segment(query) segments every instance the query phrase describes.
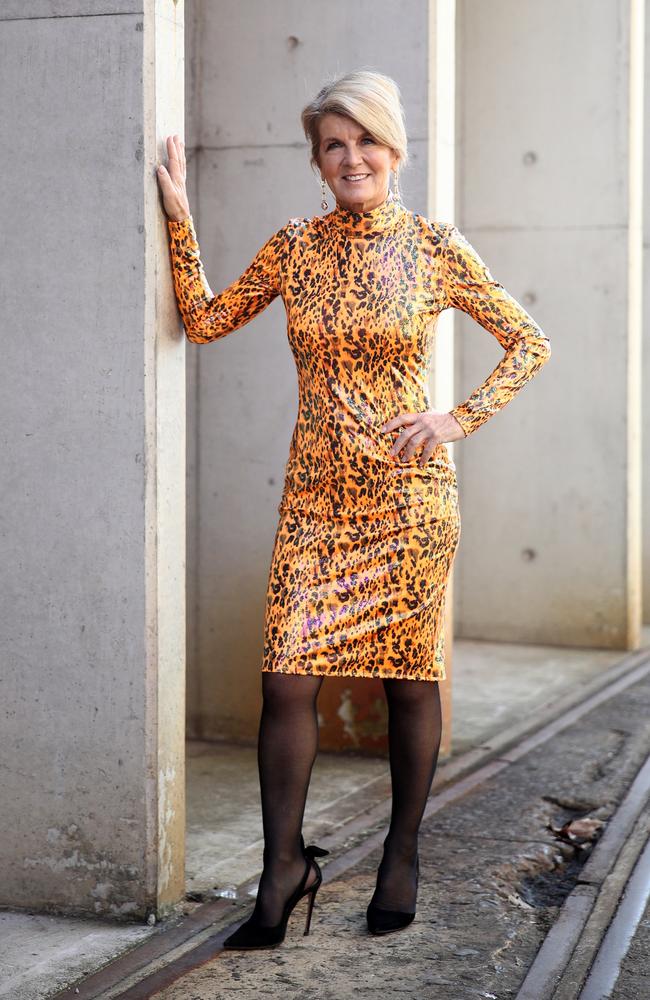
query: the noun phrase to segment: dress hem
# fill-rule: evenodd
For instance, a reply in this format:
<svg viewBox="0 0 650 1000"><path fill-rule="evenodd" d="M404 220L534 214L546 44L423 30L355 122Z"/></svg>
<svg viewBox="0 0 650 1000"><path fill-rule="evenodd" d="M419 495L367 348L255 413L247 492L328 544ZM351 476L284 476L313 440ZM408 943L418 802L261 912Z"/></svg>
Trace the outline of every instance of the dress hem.
<svg viewBox="0 0 650 1000"><path fill-rule="evenodd" d="M414 676L410 674L393 670L380 670L374 674L366 673L310 671L283 670L263 667L260 672L300 676L312 676L341 678L386 679L417 680L437 681L446 680L446 673L444 669L431 676Z"/></svg>

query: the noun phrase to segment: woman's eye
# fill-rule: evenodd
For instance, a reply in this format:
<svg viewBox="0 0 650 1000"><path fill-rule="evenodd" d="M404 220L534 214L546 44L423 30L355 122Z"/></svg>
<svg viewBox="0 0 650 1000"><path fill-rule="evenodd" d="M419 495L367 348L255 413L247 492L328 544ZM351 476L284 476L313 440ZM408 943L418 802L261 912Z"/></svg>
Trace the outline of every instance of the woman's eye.
<svg viewBox="0 0 650 1000"><path fill-rule="evenodd" d="M326 151L328 151L336 146L340 145L340 142L337 140L333 140L328 143L326 147ZM371 144L375 144L374 138L370 136L367 136L362 139L362 142L370 142Z"/></svg>

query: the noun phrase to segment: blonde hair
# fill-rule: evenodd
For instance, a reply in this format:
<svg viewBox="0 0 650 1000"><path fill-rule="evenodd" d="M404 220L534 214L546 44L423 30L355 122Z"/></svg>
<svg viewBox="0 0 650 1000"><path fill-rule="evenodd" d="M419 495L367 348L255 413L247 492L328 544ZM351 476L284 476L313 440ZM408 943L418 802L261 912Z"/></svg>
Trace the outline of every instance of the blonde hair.
<svg viewBox="0 0 650 1000"><path fill-rule="evenodd" d="M398 154L397 174L408 162L407 140L404 114L399 87L393 79L381 73L369 70L359 70L328 79L313 100L304 107L301 113L301 122L306 136L311 145L310 162L313 168L318 167L318 157L320 145L319 127L321 118L330 113L346 115L372 135L377 141L390 147Z"/></svg>

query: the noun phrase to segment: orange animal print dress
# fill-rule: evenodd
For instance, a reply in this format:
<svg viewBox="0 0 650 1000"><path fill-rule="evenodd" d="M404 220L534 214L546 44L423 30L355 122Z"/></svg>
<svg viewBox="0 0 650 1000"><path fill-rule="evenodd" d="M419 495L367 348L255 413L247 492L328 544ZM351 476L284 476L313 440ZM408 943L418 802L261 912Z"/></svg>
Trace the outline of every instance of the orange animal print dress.
<svg viewBox="0 0 650 1000"><path fill-rule="evenodd" d="M549 341L537 324L493 276L455 225L430 220L405 208L391 193L377 208L359 214L338 206L324 216L291 219L269 238L242 275L221 293L213 294L205 277L192 218L168 222L176 296L188 339L197 345L215 341L248 323L279 294L287 313L287 335L297 368L299 388L298 414L291 441L268 580L262 670L293 674L439 680L445 678L444 609L447 582L461 532L456 469L443 442L420 469L420 448L410 460L400 461L388 454L399 432L380 432L381 425L399 413L429 410L428 378L438 314L449 306L465 311L495 337L504 349L504 357L470 397L451 411L468 436L513 397L550 357Z"/></svg>

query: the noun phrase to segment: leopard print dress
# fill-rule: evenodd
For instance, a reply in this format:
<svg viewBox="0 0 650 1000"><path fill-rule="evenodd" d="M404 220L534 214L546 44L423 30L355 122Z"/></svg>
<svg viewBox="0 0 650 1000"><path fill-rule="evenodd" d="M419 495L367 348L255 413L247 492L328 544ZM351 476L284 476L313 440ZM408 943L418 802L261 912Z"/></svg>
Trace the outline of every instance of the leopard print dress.
<svg viewBox="0 0 650 1000"><path fill-rule="evenodd" d="M418 451L403 462L389 455L399 431L380 432L381 425L398 414L430 409L428 379L438 314L450 306L467 312L499 341L505 352L496 367L465 402L451 410L467 436L507 403L550 357L549 341L538 325L494 277L455 225L432 221L405 208L391 193L381 205L359 214L338 206L324 216L293 218L270 237L241 276L219 294L213 294L205 277L192 217L180 222L168 220L174 285L188 340L199 345L214 341L246 324L280 294L287 314L287 336L296 363L299 388L298 414L289 449L267 589L262 670L292 674L440 680L445 678L444 595L461 532L456 469L443 442L420 468Z"/></svg>

